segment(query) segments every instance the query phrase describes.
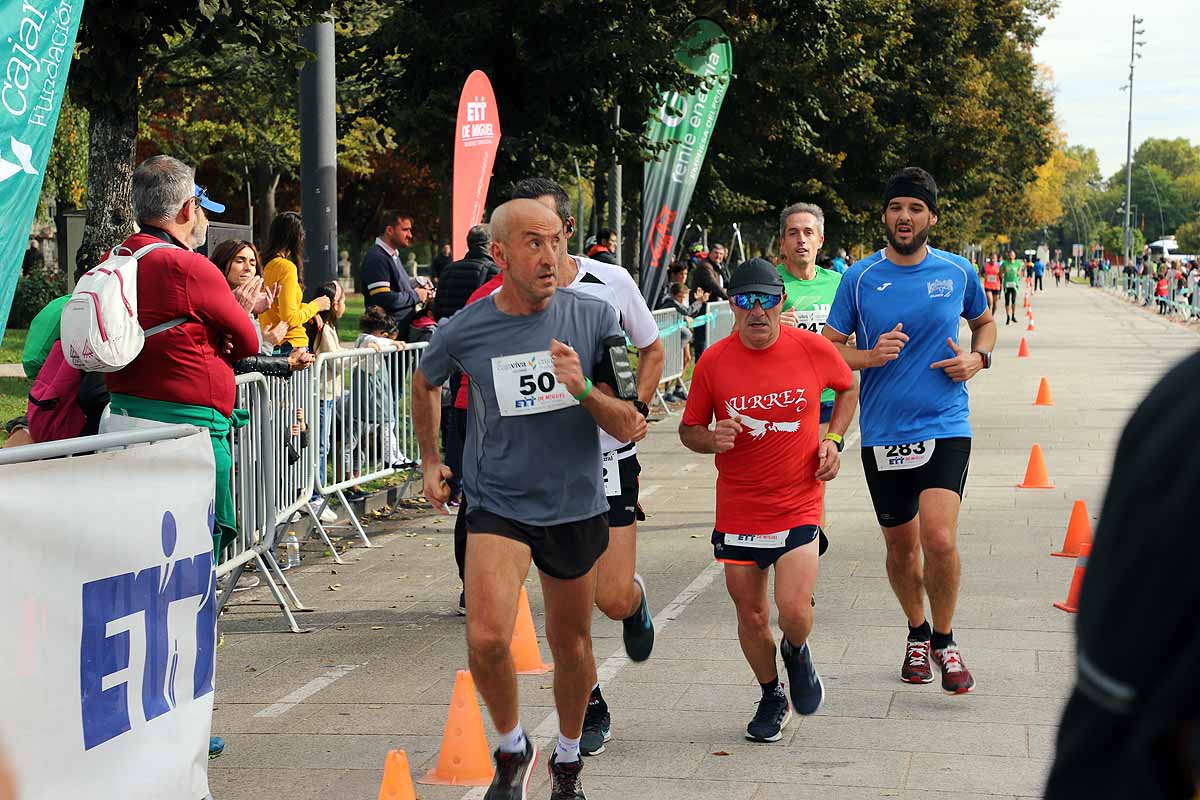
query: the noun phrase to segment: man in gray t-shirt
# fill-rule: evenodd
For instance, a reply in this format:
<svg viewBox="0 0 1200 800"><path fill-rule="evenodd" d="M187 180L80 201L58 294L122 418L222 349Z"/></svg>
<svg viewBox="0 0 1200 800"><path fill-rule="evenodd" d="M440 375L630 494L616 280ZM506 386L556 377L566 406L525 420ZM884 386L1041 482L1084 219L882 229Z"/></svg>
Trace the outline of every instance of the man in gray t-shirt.
<svg viewBox="0 0 1200 800"><path fill-rule="evenodd" d="M539 568L547 613L547 638L555 657L555 697L560 729L558 744L549 762L556 796L581 797L579 744L587 701L597 678L590 637L591 609L596 587L595 563L608 544L607 502L603 488L597 425L622 442L645 437L646 421L632 403L619 400L591 382L610 336L624 344L615 312L605 301L557 287L557 255L565 233L559 216L534 200L520 199L503 204L492 214L492 256L506 277L501 291L456 313L434 336L412 381L413 419L421 449L425 497L443 514L449 495L449 470L441 463L438 442L441 383L457 368L470 375L471 385L463 479L469 510L467 517L466 597L473 598L466 623L470 669L499 734L495 775L488 797L523 797L537 751L520 724L510 645L521 588L531 561Z"/></svg>
<svg viewBox="0 0 1200 800"><path fill-rule="evenodd" d="M498 309L495 294L466 307L440 327L421 357L420 370L431 385L440 385L457 369L470 377L467 437L463 457L463 481L468 507L532 525L552 526L593 517L609 510L602 479L600 446L594 419L555 379L549 347L554 338L576 349L584 377L592 379L594 365L601 359L603 339L623 336L614 310L601 299L566 289L556 291L545 309L526 316L508 315Z"/></svg>

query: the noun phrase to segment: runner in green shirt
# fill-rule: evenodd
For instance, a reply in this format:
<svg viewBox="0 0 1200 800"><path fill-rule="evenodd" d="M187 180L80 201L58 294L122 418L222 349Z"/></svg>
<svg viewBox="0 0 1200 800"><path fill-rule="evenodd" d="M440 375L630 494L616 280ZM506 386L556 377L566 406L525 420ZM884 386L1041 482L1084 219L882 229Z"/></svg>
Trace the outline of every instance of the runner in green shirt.
<svg viewBox="0 0 1200 800"><path fill-rule="evenodd" d="M1006 310L1006 325L1016 322L1016 296L1023 267L1022 262L1016 259L1015 251L1010 250L1007 254L1007 259L1001 264L1005 306Z"/></svg>
<svg viewBox="0 0 1200 800"><path fill-rule="evenodd" d="M783 263L777 266L783 280L786 297L781 318L781 323L804 328L818 335L822 330L842 276L837 272L816 267L816 257L824 241L824 217L822 209L815 205L804 203L796 203L785 208L781 214L780 240ZM832 411L835 393L827 388L821 395L820 436L824 438Z"/></svg>

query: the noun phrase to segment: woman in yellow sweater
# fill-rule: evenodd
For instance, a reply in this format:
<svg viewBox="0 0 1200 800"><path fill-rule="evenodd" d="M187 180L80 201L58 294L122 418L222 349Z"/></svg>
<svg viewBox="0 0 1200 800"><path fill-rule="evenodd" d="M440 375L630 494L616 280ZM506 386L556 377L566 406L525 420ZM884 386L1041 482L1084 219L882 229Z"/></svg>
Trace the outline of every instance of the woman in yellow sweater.
<svg viewBox="0 0 1200 800"><path fill-rule="evenodd" d="M266 286L278 285L278 293L273 304L259 316L260 324L264 330L281 321L287 323L288 331L280 345L280 350L286 353L295 348L302 348L308 346L308 335L303 326L318 313L329 310L331 302L327 296L319 296L309 303L302 302L303 285L297 265L303 262L304 231L300 214L289 211L279 214L273 221L268 234L267 261L263 273L263 281Z"/></svg>

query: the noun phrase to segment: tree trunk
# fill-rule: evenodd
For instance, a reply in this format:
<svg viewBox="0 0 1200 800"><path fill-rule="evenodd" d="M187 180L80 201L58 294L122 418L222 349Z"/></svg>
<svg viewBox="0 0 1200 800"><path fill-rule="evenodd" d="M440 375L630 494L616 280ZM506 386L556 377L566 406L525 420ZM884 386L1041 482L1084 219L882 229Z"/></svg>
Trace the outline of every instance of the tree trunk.
<svg viewBox="0 0 1200 800"><path fill-rule="evenodd" d="M253 169L254 192L256 200L258 219L258 245L261 249L266 247L271 224L276 214L276 192L280 179L280 173L269 164L265 163L257 163Z"/></svg>
<svg viewBox="0 0 1200 800"><path fill-rule="evenodd" d="M622 263L640 286L642 220L641 211L641 168L624 171L623 179L624 187L623 192L625 197L623 227L621 234Z"/></svg>
<svg viewBox="0 0 1200 800"><path fill-rule="evenodd" d="M83 239L76 258L76 273L80 274L100 263L102 254L134 233L135 223L132 202L132 176L136 147L138 96L135 86L125 104L115 103L89 109L89 150L87 192L87 214Z"/></svg>
<svg viewBox="0 0 1200 800"><path fill-rule="evenodd" d="M595 199L591 224L588 231L588 236L593 236L597 234L600 228L605 226L608 198L607 168L597 162L595 166L595 174L593 182Z"/></svg>

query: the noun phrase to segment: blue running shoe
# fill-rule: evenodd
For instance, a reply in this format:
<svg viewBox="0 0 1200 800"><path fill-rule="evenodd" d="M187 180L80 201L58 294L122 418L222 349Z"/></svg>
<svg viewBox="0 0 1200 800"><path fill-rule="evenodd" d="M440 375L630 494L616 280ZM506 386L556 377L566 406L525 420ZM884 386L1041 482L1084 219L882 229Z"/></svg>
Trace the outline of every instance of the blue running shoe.
<svg viewBox="0 0 1200 800"><path fill-rule="evenodd" d="M799 648L794 648L785 636L781 645L781 652L790 683L790 694L795 711L802 715L812 715L820 709L824 699L824 687L813 663L809 646L807 642Z"/></svg>

